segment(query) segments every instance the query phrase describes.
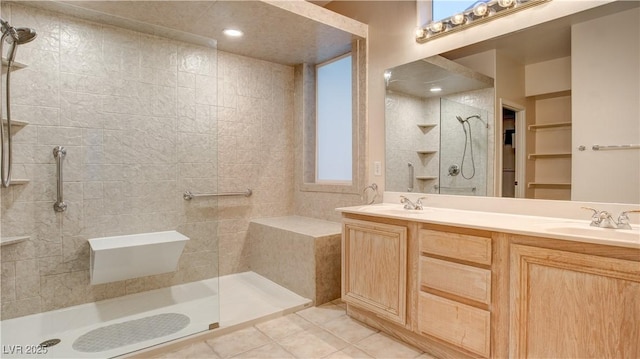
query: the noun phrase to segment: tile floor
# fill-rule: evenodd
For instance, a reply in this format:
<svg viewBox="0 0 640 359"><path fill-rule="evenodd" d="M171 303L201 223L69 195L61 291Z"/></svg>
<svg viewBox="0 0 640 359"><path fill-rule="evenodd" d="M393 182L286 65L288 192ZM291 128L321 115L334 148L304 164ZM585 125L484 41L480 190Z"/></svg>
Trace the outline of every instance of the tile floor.
<svg viewBox="0 0 640 359"><path fill-rule="evenodd" d="M338 301L317 307L313 307L265 322L218 337L186 346L180 349L165 353L155 358L211 358L215 359L240 358L325 358L329 359L354 358L435 359L418 349L394 339L347 316L344 305Z"/></svg>

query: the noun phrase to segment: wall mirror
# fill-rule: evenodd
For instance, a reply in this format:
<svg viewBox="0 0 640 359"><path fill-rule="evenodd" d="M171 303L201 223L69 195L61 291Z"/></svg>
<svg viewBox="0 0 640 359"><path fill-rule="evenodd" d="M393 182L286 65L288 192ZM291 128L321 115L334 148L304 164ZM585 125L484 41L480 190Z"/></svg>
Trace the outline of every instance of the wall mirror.
<svg viewBox="0 0 640 359"><path fill-rule="evenodd" d="M640 129L638 95L639 28L640 6L637 2L619 1L494 39L389 69L385 72L386 98L386 146L385 171L387 191L432 193L640 204ZM612 145L613 151L596 151L593 146L597 144ZM607 45L611 53L593 50ZM636 96L636 101L628 101L630 96ZM634 113L631 119L623 113Z"/></svg>

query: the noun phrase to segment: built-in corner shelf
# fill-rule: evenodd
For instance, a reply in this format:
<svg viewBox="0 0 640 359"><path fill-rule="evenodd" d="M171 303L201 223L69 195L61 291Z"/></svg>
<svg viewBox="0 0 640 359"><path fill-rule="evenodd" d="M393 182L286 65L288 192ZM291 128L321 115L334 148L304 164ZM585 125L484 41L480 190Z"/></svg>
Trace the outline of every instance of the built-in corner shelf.
<svg viewBox="0 0 640 359"><path fill-rule="evenodd" d="M12 71L16 71L27 67L27 65L16 61L15 61L13 62L12 63ZM7 60L3 58L1 61L2 63L2 74L6 74L8 66L8 62Z"/></svg>
<svg viewBox="0 0 640 359"><path fill-rule="evenodd" d="M554 123L534 124L528 126L529 131L530 130L543 129L550 128L556 128L571 127L573 123L569 122L554 122Z"/></svg>
<svg viewBox="0 0 640 359"><path fill-rule="evenodd" d="M559 152L557 153L533 153L528 155L528 158L531 160L547 158L569 158L573 155L569 152Z"/></svg>
<svg viewBox="0 0 640 359"><path fill-rule="evenodd" d="M11 237L4 237L0 238L0 246L2 246L14 244L25 241L30 239L30 236L13 236Z"/></svg>
<svg viewBox="0 0 640 359"><path fill-rule="evenodd" d="M12 127L23 127L28 125L29 123L25 121L15 120L12 119L11 123L12 125ZM3 118L2 121L3 126L7 126L8 124L8 123L7 119Z"/></svg>
<svg viewBox="0 0 640 359"><path fill-rule="evenodd" d="M24 185L29 183L31 181L28 179L12 179L10 183L10 186L19 185Z"/></svg>
<svg viewBox="0 0 640 359"><path fill-rule="evenodd" d="M557 182L529 182L528 184L528 188L540 188L559 189L570 189L571 187L571 183Z"/></svg>
<svg viewBox="0 0 640 359"><path fill-rule="evenodd" d="M434 180L438 178L437 176L416 176L416 180L420 180L425 181L430 180Z"/></svg>
<svg viewBox="0 0 640 359"><path fill-rule="evenodd" d="M425 155L434 154L438 152L434 150L420 150L415 152L417 152L417 154L421 155Z"/></svg>
<svg viewBox="0 0 640 359"><path fill-rule="evenodd" d="M437 124L417 124L417 125L420 129L424 131L429 130L437 126Z"/></svg>

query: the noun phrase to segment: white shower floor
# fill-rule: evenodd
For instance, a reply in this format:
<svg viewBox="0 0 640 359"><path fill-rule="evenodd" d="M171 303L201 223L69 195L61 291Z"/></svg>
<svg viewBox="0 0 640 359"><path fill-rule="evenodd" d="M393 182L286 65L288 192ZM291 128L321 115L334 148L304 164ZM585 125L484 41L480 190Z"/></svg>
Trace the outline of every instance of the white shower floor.
<svg viewBox="0 0 640 359"><path fill-rule="evenodd" d="M245 324L250 325L262 319L290 313L311 305L311 301L284 288L253 272L245 272L202 281L175 286L126 296L3 321L0 326L1 347L0 358L111 358L207 330L211 323L219 322L221 330ZM189 325L173 334L105 351L94 353L80 352L73 349L72 344L80 336L92 330L110 325L148 317L163 313L178 313L190 317ZM53 338L61 339L60 343L47 349L47 354L27 353L40 343ZM221 308L218 313L218 302ZM220 288L218 296L218 283Z"/></svg>

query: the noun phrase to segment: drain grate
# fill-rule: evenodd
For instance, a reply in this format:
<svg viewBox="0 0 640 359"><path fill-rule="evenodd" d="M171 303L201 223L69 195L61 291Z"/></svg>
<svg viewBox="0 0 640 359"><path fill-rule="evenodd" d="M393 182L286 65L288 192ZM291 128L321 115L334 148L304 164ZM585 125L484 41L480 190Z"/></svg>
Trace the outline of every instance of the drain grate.
<svg viewBox="0 0 640 359"><path fill-rule="evenodd" d="M72 345L73 349L82 352L92 353L105 351L161 337L175 333L185 328L190 322L190 318L182 314L174 313L166 313L102 327L91 331L77 338Z"/></svg>
<svg viewBox="0 0 640 359"><path fill-rule="evenodd" d="M59 339L48 339L39 344L40 347L46 348L54 346L60 343L62 341Z"/></svg>

